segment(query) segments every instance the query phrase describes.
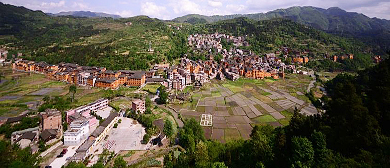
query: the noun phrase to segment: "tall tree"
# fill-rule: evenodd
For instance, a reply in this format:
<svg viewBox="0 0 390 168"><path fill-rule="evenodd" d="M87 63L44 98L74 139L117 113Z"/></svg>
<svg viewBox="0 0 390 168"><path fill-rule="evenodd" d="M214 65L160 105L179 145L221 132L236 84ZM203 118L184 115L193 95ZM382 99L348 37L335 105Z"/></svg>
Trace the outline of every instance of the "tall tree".
<svg viewBox="0 0 390 168"><path fill-rule="evenodd" d="M314 155L314 151L312 145L312 144L307 138L303 137L294 137L291 139L292 147L292 153L291 162L293 167L311 167L313 163Z"/></svg>
<svg viewBox="0 0 390 168"><path fill-rule="evenodd" d="M173 129L172 122L168 119L166 119L164 124L164 128L163 131L166 136L170 138L173 134Z"/></svg>
<svg viewBox="0 0 390 168"><path fill-rule="evenodd" d="M69 93L72 93L72 103L74 100L74 96L77 90L76 84L75 86L74 84L70 86L69 89Z"/></svg>

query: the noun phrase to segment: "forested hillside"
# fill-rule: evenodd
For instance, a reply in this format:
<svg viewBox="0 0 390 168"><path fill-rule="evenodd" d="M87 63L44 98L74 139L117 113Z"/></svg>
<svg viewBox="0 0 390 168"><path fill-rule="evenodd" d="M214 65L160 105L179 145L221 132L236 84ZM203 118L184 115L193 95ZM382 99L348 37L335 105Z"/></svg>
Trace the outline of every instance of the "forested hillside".
<svg viewBox="0 0 390 168"><path fill-rule="evenodd" d="M102 66L112 69L148 69L151 64L157 63L166 60L168 53L175 54L174 48L175 40L181 39L180 32L176 32L168 27L165 23L157 19L152 19L146 16L140 16L129 18L118 19L106 18L81 18L69 16L55 17L47 15L39 11L34 11L21 7L17 7L0 3L1 22L0 33L1 37L0 44L7 44L8 47L13 48L18 52L24 53L24 58L39 61L45 61L53 64L61 62L66 62L77 63L81 65ZM151 48L151 52L149 52L149 44Z"/></svg>
<svg viewBox="0 0 390 168"><path fill-rule="evenodd" d="M220 16L220 15L211 16L195 15L188 15L173 19L177 22L198 23L206 22L211 23L223 20L227 20L240 17L244 17L255 20L267 20L277 18L287 18L299 23L307 25L323 31L344 37L353 37L359 39L367 44L371 45L374 51L380 54L385 54L383 53L390 49L390 22L389 20L374 18L370 18L362 14L351 12L346 12L346 11L336 7L325 9L308 6L303 7L292 7L285 9L279 9L265 13L249 14L240 14Z"/></svg>
<svg viewBox="0 0 390 168"><path fill-rule="evenodd" d="M390 112L388 108L390 104L390 60L386 60L378 65L361 72L358 76L353 76L342 74L327 83L326 87L329 92L329 98L324 98L326 113L307 117L295 112L288 126L275 128L268 126L255 126L249 140L230 141L225 144L213 141L205 141L202 130L195 120L188 120L179 135L180 145L186 148L187 152L181 154L177 159L172 152L164 158L165 167L387 167L390 163Z"/></svg>
<svg viewBox="0 0 390 168"><path fill-rule="evenodd" d="M285 19L278 18L269 20L256 21L242 17L208 24L188 24L165 22L145 16L138 16L130 18L113 19L109 18L83 18L68 16L55 17L47 15L39 11L32 11L23 7L0 4L1 20L2 24L0 28L1 39L0 44L4 44L18 52L23 52L24 58L39 61L45 61L52 64L63 62L77 63L81 65L102 66L115 70L120 69L147 69L155 63L164 62L171 62L188 53L191 57L192 52L187 49L187 35L197 33L213 33L217 32L240 36L244 36L250 45L240 49L248 49L260 54L278 51L283 47L287 47L293 52L306 52L310 58L321 59L327 56L354 53L358 58L370 59L372 47L352 38L344 38L328 34L322 31ZM366 67L366 61L352 61L353 68L344 68L351 62L347 62L335 70L357 70ZM192 22L207 23L202 19L196 19ZM224 46L230 46L225 42Z"/></svg>

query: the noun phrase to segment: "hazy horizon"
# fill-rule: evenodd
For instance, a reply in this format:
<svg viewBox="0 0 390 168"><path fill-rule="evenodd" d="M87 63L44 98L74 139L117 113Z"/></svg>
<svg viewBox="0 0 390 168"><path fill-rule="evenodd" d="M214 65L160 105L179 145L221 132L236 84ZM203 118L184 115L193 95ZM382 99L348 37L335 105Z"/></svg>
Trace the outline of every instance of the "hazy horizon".
<svg viewBox="0 0 390 168"><path fill-rule="evenodd" d="M158 1L154 0L145 1L141 0L115 0L111 1L97 0L0 0L0 2L18 6L22 6L34 10L40 10L46 13L56 13L74 11L80 11L103 12L103 13L119 15L122 17L129 17L141 15L146 15L150 17L168 20L189 14L197 14L209 16L216 15L246 14L259 13L264 13L278 9L283 9L295 6L312 6L326 9L330 7L338 7L349 12L354 12L361 13L369 17L375 17L383 19L390 19L390 1L384 0L346 0L342 1L332 0L327 1L313 0L247 0L243 1L225 0L183 0L179 1L169 0Z"/></svg>

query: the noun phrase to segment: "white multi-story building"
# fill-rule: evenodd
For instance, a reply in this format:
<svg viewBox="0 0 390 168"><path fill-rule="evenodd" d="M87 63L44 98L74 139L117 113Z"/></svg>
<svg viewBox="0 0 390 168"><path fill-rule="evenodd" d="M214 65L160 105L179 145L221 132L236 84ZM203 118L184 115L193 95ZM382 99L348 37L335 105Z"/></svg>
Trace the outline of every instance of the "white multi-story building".
<svg viewBox="0 0 390 168"><path fill-rule="evenodd" d="M77 145L89 136L89 122L87 119L86 121L80 120L76 120L78 121L73 121L70 125L70 129L67 130L64 134L64 145L67 146L73 146Z"/></svg>

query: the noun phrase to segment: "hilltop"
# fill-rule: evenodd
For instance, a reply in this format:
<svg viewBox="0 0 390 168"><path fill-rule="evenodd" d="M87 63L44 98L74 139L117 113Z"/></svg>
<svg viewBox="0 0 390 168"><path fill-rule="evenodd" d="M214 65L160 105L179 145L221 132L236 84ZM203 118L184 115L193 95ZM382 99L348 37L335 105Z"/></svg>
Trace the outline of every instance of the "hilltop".
<svg viewBox="0 0 390 168"><path fill-rule="evenodd" d="M82 11L70 11L66 12L61 12L54 14L47 13L50 15L55 16L69 16L80 17L95 18L104 17L108 17L116 19L121 18L121 16L117 15L104 13L100 12Z"/></svg>
<svg viewBox="0 0 390 168"><path fill-rule="evenodd" d="M367 44L372 45L374 50L380 53L383 53L389 49L390 40L390 22L389 20L374 18L370 18L362 14L354 12L348 12L337 7L325 9L308 6L301 7L297 6L284 9L279 9L265 13L247 14L221 15L208 16L193 14L187 15L173 19L175 22L196 24L201 23L213 23L218 21L231 19L235 18L244 17L254 20L267 20L277 18L285 18L326 32L345 37L352 37L357 38L363 41Z"/></svg>
<svg viewBox="0 0 390 168"><path fill-rule="evenodd" d="M196 33L209 33L222 32L228 34L240 36L248 36L249 48L241 48L253 50L257 55L276 51L283 47L287 47L299 52L308 52L310 57L320 58L324 56L335 54L360 53L370 53L373 48L354 39L335 36L305 25L282 18L277 18L258 21L242 17L210 23L193 25L159 20L143 16L116 19L110 18L94 18L67 16L56 17L48 15L40 11L33 11L22 7L0 4L1 21L0 34L3 35L0 43L23 53L26 60L45 61L51 64L62 62L78 63L79 65L102 66L115 70L120 69L148 69L152 64L163 62L173 62L188 53L187 40L188 35Z"/></svg>

